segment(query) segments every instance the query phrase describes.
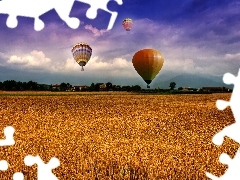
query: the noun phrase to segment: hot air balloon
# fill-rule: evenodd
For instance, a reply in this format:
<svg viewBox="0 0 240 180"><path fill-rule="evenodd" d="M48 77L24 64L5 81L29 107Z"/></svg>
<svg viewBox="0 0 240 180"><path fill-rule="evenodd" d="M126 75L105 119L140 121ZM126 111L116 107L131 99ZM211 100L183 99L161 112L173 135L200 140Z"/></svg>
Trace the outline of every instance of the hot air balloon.
<svg viewBox="0 0 240 180"><path fill-rule="evenodd" d="M133 23L132 19L128 18L127 18L123 20L122 23L123 27L126 31L130 31L132 28Z"/></svg>
<svg viewBox="0 0 240 180"><path fill-rule="evenodd" d="M81 71L84 71L83 66L85 66L91 57L92 53L92 49L87 43L81 42L79 43L78 43L73 46L71 51L73 55L75 61L82 67Z"/></svg>
<svg viewBox="0 0 240 180"><path fill-rule="evenodd" d="M150 88L150 86L149 85L159 72L160 71L162 67L164 62L164 58L160 52L154 49L142 49L144 50L140 50L134 54L132 61L134 68L147 84L147 87Z"/></svg>

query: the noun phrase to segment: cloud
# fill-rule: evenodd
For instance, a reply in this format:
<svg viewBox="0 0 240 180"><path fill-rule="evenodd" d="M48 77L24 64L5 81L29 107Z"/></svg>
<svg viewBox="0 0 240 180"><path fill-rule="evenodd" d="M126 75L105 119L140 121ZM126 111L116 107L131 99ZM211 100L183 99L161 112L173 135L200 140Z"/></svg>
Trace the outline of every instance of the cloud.
<svg viewBox="0 0 240 180"><path fill-rule="evenodd" d="M30 56L22 58L23 57L19 57L14 55L12 56L11 56L9 60L7 62L11 64L26 64L30 61L31 61L32 58Z"/></svg>
<svg viewBox="0 0 240 180"><path fill-rule="evenodd" d="M231 61L240 61L240 53L235 53L237 54L227 54L225 55L225 59Z"/></svg>
<svg viewBox="0 0 240 180"><path fill-rule="evenodd" d="M125 59L120 58L116 58L109 62L105 62L100 58L97 56L93 58L89 61L88 65L91 66L91 69L114 69L118 68L119 69L128 68L132 63L129 62Z"/></svg>
<svg viewBox="0 0 240 180"><path fill-rule="evenodd" d="M47 71L53 74L60 74L67 77L73 74L78 78L83 77L86 79L112 76L121 78L128 77L139 77L134 69L131 60L135 52L141 49L148 48L153 48L159 50L163 55L165 59L164 65L161 71L167 73L176 72L203 73L215 75L221 75L228 71L235 71L239 65L240 52L239 54L240 42L239 37L240 35L238 19L239 15L239 4L227 3L230 5L220 7L213 5L209 5L210 2L196 0L191 6L190 10L187 14L181 9L171 11L174 15L179 14L179 18L172 20L161 19L161 21L150 19L154 16L144 16L147 18L133 18L134 22L132 30L128 33L123 29L121 22L115 24L111 31L96 28L88 22L85 26L82 23L79 29L73 30L61 23L48 23L42 32L35 32L31 23L31 28L20 26L14 30L5 31L0 29L0 37L1 41L0 48L3 53L0 53L0 65L11 67L17 69L24 69L26 73L38 69L44 73ZM93 51L92 57L86 66L84 67L85 71L81 73L81 68L74 60L70 51L72 46L79 42L86 42L92 47ZM175 5L162 0L162 4L168 4L168 8ZM177 2L183 5L191 3L181 2ZM183 17L190 14L192 16ZM219 1L214 0L215 4Z"/></svg>
<svg viewBox="0 0 240 180"><path fill-rule="evenodd" d="M20 56L14 55L10 56L8 60L7 61L8 64L14 66L20 66L20 67L29 69L33 68L42 69L49 68L49 66L51 63L51 59L47 58L43 52L41 51L34 50L28 54L24 55L25 56Z"/></svg>
<svg viewBox="0 0 240 180"><path fill-rule="evenodd" d="M108 32L108 30L103 29L99 30L91 25L86 25L83 27L87 30L89 30L95 35L93 36L98 36L96 37L101 36Z"/></svg>
<svg viewBox="0 0 240 180"><path fill-rule="evenodd" d="M103 76L127 77L131 77L135 74L132 65L132 63L127 61L126 59L120 58L116 58L111 61L105 61L97 56L91 58L84 68L85 74L91 74L92 76L96 76L96 77L100 75ZM80 71L81 67L72 59L67 59L66 63L64 65L61 70L67 73L74 73L78 74L82 73Z"/></svg>

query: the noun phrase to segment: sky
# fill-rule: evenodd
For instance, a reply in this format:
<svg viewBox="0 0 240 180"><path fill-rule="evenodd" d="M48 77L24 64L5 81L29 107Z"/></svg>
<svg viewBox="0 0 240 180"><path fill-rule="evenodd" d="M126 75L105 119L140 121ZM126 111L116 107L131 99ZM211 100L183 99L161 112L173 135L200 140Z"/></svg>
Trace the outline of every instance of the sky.
<svg viewBox="0 0 240 180"><path fill-rule="evenodd" d="M2 3L8 0L0 0L0 81L11 80L26 82L31 80L41 84L59 84L63 82L75 85L91 85L91 83L105 83L110 82L117 85L134 85L147 86L144 81L135 70L132 63L132 57L138 50L149 48L155 49L162 53L164 60L163 67L157 76L152 82L156 84L162 78L171 78L176 75L184 73L220 76L227 72L237 75L240 65L240 25L239 21L240 13L240 2L236 0L123 0L122 6L113 0L107 4L107 9L119 13L111 31L107 29L111 14L99 8L96 19L91 19L87 18L86 13L90 5L77 0L73 2L73 6L68 16L80 19L80 26L76 29L70 28L59 16L56 10L53 9L39 16L46 26L40 31L34 30L34 19L30 17L18 16L18 23L16 28L9 28L6 23L10 6L3 11L1 8ZM74 60L71 51L72 46L79 42L85 42L89 44L93 50L91 58L82 72L80 67ZM122 21L126 18L131 18L133 21L133 27L128 34L122 26ZM22 0L23 3L28 0Z"/></svg>

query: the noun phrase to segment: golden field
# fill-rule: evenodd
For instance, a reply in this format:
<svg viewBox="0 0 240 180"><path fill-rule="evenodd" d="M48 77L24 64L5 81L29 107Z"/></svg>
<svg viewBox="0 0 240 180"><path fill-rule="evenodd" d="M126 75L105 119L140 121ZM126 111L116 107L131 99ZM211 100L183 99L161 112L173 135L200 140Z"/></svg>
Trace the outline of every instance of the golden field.
<svg viewBox="0 0 240 180"><path fill-rule="evenodd" d="M231 94L173 95L154 95L123 93L71 93L60 93L46 92L19 92L0 92L0 123L1 139L4 139L3 130L6 126L13 126L16 130L14 136L16 143L12 146L0 147L0 158L8 161L10 168L6 171L0 171L0 179L12 179L14 172L23 172L25 179L37 179L37 165L29 167L24 164L24 157L28 155L39 155L46 163L53 157L57 157L60 161L60 166L52 171L59 179L68 180L104 180L117 179L121 180L140 179L202 180L207 179L205 173L209 172L220 177L228 167L218 161L219 155L224 152L234 157L239 144L226 137L223 145L217 147L212 142L212 137L226 126L235 122L230 107L222 111L217 109L215 103L217 99L229 100Z"/></svg>

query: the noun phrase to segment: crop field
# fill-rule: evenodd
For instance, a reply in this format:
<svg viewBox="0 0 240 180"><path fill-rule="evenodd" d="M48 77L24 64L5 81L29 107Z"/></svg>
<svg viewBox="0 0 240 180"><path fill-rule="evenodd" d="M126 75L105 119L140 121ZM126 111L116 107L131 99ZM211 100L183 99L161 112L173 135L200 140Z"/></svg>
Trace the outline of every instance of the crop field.
<svg viewBox="0 0 240 180"><path fill-rule="evenodd" d="M212 137L226 126L235 122L233 115L229 107L222 111L217 109L215 103L217 99L229 100L231 94L173 95L153 95L122 93L60 93L55 97L56 93L33 93L25 92L13 93L0 92L0 139L4 139L3 129L7 126L13 126L16 130L14 135L15 145L0 147L0 160L6 160L9 164L9 169L5 171L0 171L0 179L12 179L14 172L22 172L27 180L37 179L37 165L29 166L24 165L24 157L28 155L39 155L46 164L53 157L57 157L61 165L52 171L60 180L131 180L143 179L164 180L200 180L208 179L204 173L209 172L217 176L223 175L227 167L219 162L219 155L224 152L233 157L239 145L229 138L225 138L224 144L218 147L212 143Z"/></svg>

